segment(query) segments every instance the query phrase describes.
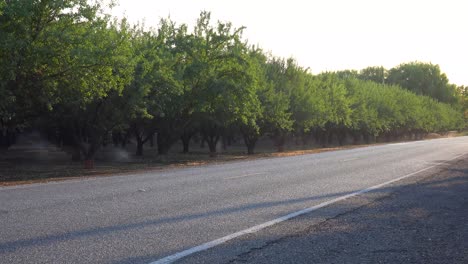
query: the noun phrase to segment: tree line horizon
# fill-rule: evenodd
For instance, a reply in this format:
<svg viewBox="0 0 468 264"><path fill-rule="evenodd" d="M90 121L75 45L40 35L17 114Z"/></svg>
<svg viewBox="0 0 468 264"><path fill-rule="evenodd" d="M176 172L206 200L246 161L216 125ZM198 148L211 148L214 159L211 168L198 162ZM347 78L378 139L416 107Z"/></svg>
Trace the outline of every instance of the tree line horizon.
<svg viewBox="0 0 468 264"><path fill-rule="evenodd" d="M15 142L17 135L25 131L36 130L71 154L74 160L91 160L102 145L109 143L124 145L132 138L137 146L136 155L143 155L143 145L156 136L158 154L165 155L178 140L182 141L184 152L188 152L191 139L198 134L208 145L210 153L214 155L220 138L234 136L243 138L248 154L253 154L258 138L268 136L280 152L288 138L313 139L319 144L326 145L334 138L342 145L347 137L354 141L374 142L378 136L391 140L403 138L417 138L429 133L464 129L466 125L468 100L468 87L451 84L438 65L421 62L407 62L390 69L375 65L361 70L349 70L312 74L292 58L280 58L263 51L260 47L251 45L242 36L243 27L237 28L228 22L211 22L210 12L202 11L193 30L169 19L162 19L158 27L149 29L114 18L103 11L105 6L102 1L70 0L14 1L0 1L0 149L6 150Z"/></svg>

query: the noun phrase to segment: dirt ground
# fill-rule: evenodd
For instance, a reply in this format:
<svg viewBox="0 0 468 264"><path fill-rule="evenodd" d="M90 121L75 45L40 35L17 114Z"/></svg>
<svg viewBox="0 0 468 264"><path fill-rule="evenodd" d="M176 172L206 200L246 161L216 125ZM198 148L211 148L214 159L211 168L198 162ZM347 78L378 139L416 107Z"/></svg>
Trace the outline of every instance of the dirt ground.
<svg viewBox="0 0 468 264"><path fill-rule="evenodd" d="M259 142L254 155L247 155L246 150L241 141L233 144L225 149L220 146L216 157L209 157L207 146L202 148L198 142L191 145L191 152L184 154L179 151L183 148L176 144L168 155L158 155L155 147L145 146L143 158L135 156L135 146L131 144L125 148L109 146L102 149L96 156L94 169L85 169L82 162L72 162L70 155L50 143L42 141L36 134L26 138L22 138L19 143L5 152L0 152L0 186L4 186L71 179L79 177L111 176L134 172L166 169L175 167L196 166L200 165L251 159L300 155L360 147L365 147L370 145L352 145L323 148L312 144L308 145L297 144L297 142L290 142L286 147L286 151L279 152L266 140ZM428 135L428 139L444 137L433 133ZM452 133L444 136L457 136Z"/></svg>

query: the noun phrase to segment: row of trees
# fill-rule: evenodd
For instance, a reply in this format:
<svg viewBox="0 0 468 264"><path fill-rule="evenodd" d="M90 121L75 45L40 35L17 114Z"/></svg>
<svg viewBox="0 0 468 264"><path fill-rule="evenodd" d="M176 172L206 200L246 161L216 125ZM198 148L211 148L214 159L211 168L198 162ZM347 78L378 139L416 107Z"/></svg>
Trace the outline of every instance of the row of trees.
<svg viewBox="0 0 468 264"><path fill-rule="evenodd" d="M338 72L339 75L344 78L348 78L352 77L357 79L373 81L378 83L398 85L403 88L411 91L419 95L425 95L444 103L455 104L459 103L459 91L460 87L450 83L446 75L442 73L438 65L434 65L430 63L412 62L399 65L389 70L388 70L383 67L369 67L362 70L361 71L349 70Z"/></svg>
<svg viewBox="0 0 468 264"><path fill-rule="evenodd" d="M198 134L206 141L212 154L216 153L216 146L221 137L243 136L248 153L253 153L257 140L263 136L269 136L280 151L290 135L305 140L312 138L324 145L335 138L342 144L345 138L370 141L381 135L390 139L404 136L464 128L461 98L456 86L450 84L437 65L421 63L407 63L390 70L379 67L372 67L359 71L346 71L313 75L293 60L274 57L247 43L242 37L243 28L236 28L231 23L211 22L210 13L202 12L192 32L186 25L178 25L169 19L163 19L157 29L147 30L140 26L131 26L124 20L118 21L103 13L102 3L83 0L53 0L31 1L0 1L0 147L7 148L13 143L16 134L26 129L39 129L51 140L73 154L73 159L92 159L99 147L111 141L125 145L131 137L137 144L137 155L143 155L143 146L155 136L159 154L165 154L176 141L182 140L184 152L188 152L191 138Z"/></svg>

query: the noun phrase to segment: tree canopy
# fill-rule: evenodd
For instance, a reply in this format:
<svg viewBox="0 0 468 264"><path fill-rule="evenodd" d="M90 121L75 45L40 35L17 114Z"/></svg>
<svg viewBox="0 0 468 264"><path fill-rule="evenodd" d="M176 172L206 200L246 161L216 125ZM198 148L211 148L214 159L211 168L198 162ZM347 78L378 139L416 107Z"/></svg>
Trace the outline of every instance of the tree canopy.
<svg viewBox="0 0 468 264"><path fill-rule="evenodd" d="M263 136L270 137L281 152L287 139L292 137L306 141L311 137L325 146L335 139L341 144L351 137L356 142L360 140L371 141L380 138L414 137L431 132L442 132L464 128L467 117L467 89L450 84L446 75L435 64L416 62L404 63L388 70L379 66L314 75L291 58L287 59L276 57L249 43L242 36L244 28L235 26L228 22L212 22L209 12L201 12L193 30L169 19L162 19L158 27L150 29L113 18L104 12L105 2L80 0L52 0L32 1L0 1L0 147L7 148L14 143L16 135L26 130L37 129L77 159L92 159L99 147L111 141L124 145L133 138L137 146L137 155L143 155L143 145L156 135L159 154L166 154L176 141L182 140L185 152L189 152L189 143L193 135L208 143L211 154L216 153L219 139L239 135L244 139L248 153L253 153L257 140Z"/></svg>

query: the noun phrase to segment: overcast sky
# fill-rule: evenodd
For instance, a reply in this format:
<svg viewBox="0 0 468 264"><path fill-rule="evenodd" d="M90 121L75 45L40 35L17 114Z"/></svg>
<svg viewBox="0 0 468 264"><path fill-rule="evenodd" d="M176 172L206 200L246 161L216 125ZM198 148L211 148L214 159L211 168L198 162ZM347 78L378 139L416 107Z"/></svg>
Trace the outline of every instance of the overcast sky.
<svg viewBox="0 0 468 264"><path fill-rule="evenodd" d="M114 14L120 16L124 14L133 22L145 20L145 26L157 26L159 18L170 16L172 20L193 26L201 10L212 11L212 20L230 21L236 26L246 26L244 36L252 44L258 44L265 50L282 57L294 57L301 66L308 67L315 73L328 70L359 69L369 66L383 66L389 69L403 62L416 61L431 62L439 65L448 76L451 82L460 85L468 85L468 1L462 0L340 0L208 0L116 0L121 4L113 9Z"/></svg>

